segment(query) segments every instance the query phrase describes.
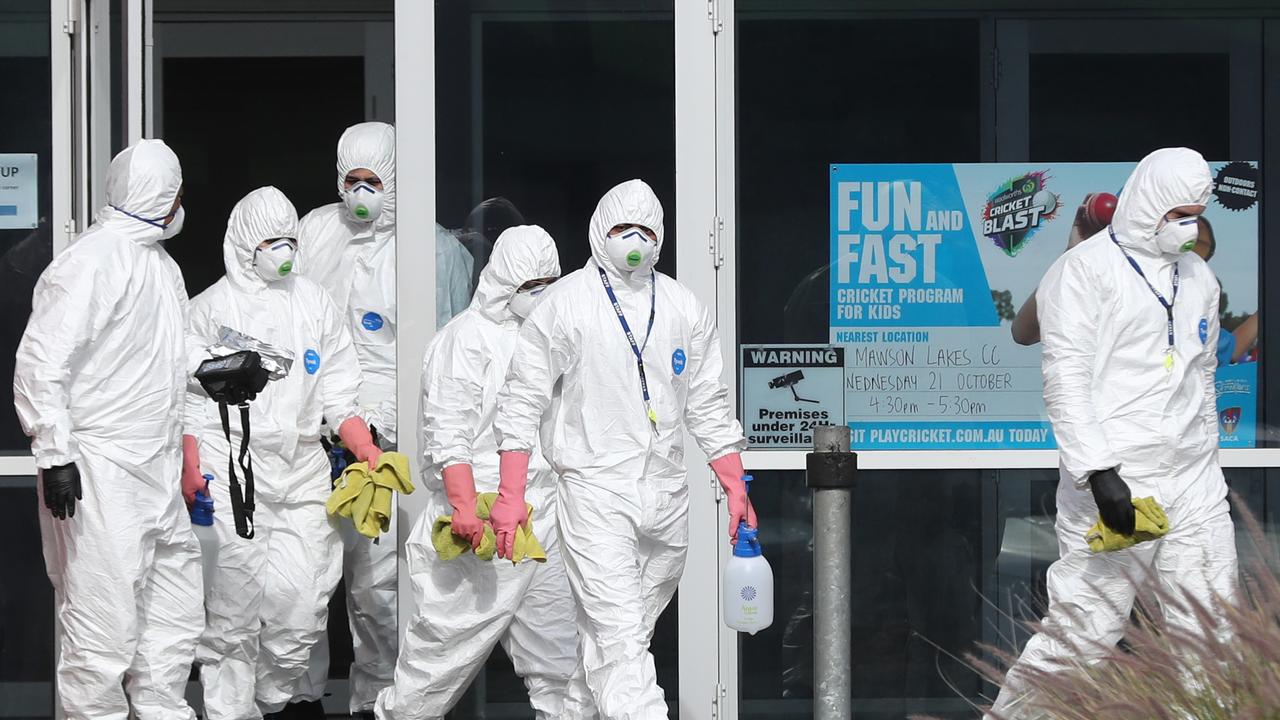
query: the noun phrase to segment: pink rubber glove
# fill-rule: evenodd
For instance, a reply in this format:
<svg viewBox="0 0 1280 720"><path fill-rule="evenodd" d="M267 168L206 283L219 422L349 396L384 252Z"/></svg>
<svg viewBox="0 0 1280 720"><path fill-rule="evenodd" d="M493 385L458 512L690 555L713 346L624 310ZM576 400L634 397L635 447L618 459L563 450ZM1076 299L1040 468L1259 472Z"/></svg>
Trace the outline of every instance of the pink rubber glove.
<svg viewBox="0 0 1280 720"><path fill-rule="evenodd" d="M443 482L448 500L453 509L451 530L454 535L469 540L474 550L479 548L484 536L485 522L477 517L476 511L477 497L472 468L467 464L456 464L444 468L442 472Z"/></svg>
<svg viewBox="0 0 1280 720"><path fill-rule="evenodd" d="M758 527L756 514L747 495L746 484L743 479L745 472L739 453L734 452L723 456L711 462L710 466L715 474L726 496L729 516L729 535L731 542L735 544L740 523L744 520L751 529Z"/></svg>
<svg viewBox="0 0 1280 720"><path fill-rule="evenodd" d="M184 500L189 509L194 504L196 492L203 490L207 492L207 485L200 468L197 439L191 435L183 435L182 441L183 459L181 481L181 488Z"/></svg>
<svg viewBox="0 0 1280 720"><path fill-rule="evenodd" d="M509 451L500 454L500 477L499 494L490 512L490 522L496 534L497 550L500 557L510 559L513 554L515 535L517 528L528 525L528 510L524 499L530 458L529 453Z"/></svg>
<svg viewBox="0 0 1280 720"><path fill-rule="evenodd" d="M374 443L369 428L363 419L357 416L353 416L341 424L338 433L345 447L352 452L358 461L367 463L370 469L374 468L382 452L380 448Z"/></svg>

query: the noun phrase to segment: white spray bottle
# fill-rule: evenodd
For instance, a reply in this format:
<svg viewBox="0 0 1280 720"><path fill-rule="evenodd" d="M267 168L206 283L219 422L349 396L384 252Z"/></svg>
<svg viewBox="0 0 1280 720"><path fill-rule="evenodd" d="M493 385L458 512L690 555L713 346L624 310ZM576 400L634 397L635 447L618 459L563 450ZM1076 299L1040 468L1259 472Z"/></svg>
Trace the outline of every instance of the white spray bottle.
<svg viewBox="0 0 1280 720"><path fill-rule="evenodd" d="M736 631L754 634L771 626L773 619L773 575L771 567L763 556L757 529L750 528L744 520L739 525L735 547L723 573L722 598L722 608L725 624ZM743 478L749 490L752 477L747 475Z"/></svg>
<svg viewBox="0 0 1280 720"><path fill-rule="evenodd" d="M210 591L217 565L219 548L219 539L214 523L214 504L209 492L209 485L213 479L213 475L205 474L204 479L206 483L205 489L197 492L190 512L192 527L201 547L202 564L205 593Z"/></svg>

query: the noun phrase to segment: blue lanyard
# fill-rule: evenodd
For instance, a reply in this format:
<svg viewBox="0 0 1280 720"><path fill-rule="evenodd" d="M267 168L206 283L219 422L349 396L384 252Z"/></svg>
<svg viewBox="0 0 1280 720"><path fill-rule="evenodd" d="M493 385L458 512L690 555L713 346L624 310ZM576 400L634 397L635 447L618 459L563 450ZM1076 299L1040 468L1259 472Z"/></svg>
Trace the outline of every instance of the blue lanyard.
<svg viewBox="0 0 1280 720"><path fill-rule="evenodd" d="M656 273L651 275L651 306L646 333L643 345L638 345L620 304L604 269L598 267L603 286L615 311L636 360L646 414L654 431L657 432L657 417L651 403L651 398L647 384L646 372L642 354L652 332L656 307Z"/></svg>
<svg viewBox="0 0 1280 720"><path fill-rule="evenodd" d="M1130 265L1146 284L1165 310L1167 317L1167 326L1168 352L1172 353L1175 343L1174 318L1173 309L1178 291L1180 278L1179 273L1179 265L1175 262L1173 269L1172 284L1172 295L1170 300L1166 300L1162 294L1152 285L1139 265L1120 244L1112 228L1108 226L1110 237L1128 261Z"/></svg>

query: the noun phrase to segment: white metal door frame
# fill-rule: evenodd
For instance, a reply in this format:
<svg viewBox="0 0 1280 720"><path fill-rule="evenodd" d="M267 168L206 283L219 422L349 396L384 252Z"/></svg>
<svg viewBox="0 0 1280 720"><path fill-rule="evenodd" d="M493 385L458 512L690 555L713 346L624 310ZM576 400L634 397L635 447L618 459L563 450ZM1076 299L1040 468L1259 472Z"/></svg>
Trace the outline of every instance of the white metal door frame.
<svg viewBox="0 0 1280 720"><path fill-rule="evenodd" d="M397 127L396 169L398 197L414 200L399 203L397 221L401 227L433 227L436 215L435 134L435 5L417 0L395 0L394 66L413 70L395 74L395 119ZM421 283L421 277L435 278L435 232L419 233L413 242L397 243L396 254L397 352L397 423L400 428L398 450L410 458L415 465L419 462L418 413L420 398L420 367L425 349L435 331L435 282ZM415 519L425 511L427 492L420 492L400 497L396 509L398 564L398 611L401 636L414 611L413 590L403 549Z"/></svg>
<svg viewBox="0 0 1280 720"><path fill-rule="evenodd" d="M725 366L725 380L735 407L738 395L737 279L736 208L736 0L717 0L708 4L704 20L710 24L715 37L714 62L714 176L716 203L715 222L709 231L711 257L717 267L716 314ZM721 695L724 711L718 718L737 720L741 696L738 634L723 624L723 618L717 617L717 644L720 656L719 669ZM728 522L724 512L718 512L715 542L717 557L714 594L718 611L721 603L722 571L732 552L724 540L728 531ZM755 467L745 454L743 463L749 470Z"/></svg>
<svg viewBox="0 0 1280 720"><path fill-rule="evenodd" d="M675 2L675 61L677 254L677 278L710 308L718 307L717 217L721 214L717 192L716 144L717 134L717 56L719 52L717 29L704 3ZM691 438L686 437L686 464L689 469L689 546L685 571L679 587L679 715L682 720L706 720L736 717L732 696L725 683L736 674L736 646L727 642L720 616L720 569L726 544L724 512L718 503L720 492L703 455ZM725 358L725 380L732 383L733 369L732 335L721 334L721 348Z"/></svg>

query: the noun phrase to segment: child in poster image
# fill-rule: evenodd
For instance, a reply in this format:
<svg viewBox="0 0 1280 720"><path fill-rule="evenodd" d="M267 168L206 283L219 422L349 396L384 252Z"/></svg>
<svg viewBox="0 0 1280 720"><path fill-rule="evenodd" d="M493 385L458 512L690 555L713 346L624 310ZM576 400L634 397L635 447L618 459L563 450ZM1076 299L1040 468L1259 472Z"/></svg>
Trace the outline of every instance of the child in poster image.
<svg viewBox="0 0 1280 720"><path fill-rule="evenodd" d="M1227 302L1231 296L1224 286L1220 304L1220 312L1222 316L1222 331L1219 336L1217 356L1219 367L1244 362L1257 362L1256 353L1251 353L1256 347L1260 317L1260 311L1246 316L1231 312ZM1216 234L1212 224L1202 215L1198 220L1199 231L1194 252L1207 262L1211 261L1217 252Z"/></svg>

